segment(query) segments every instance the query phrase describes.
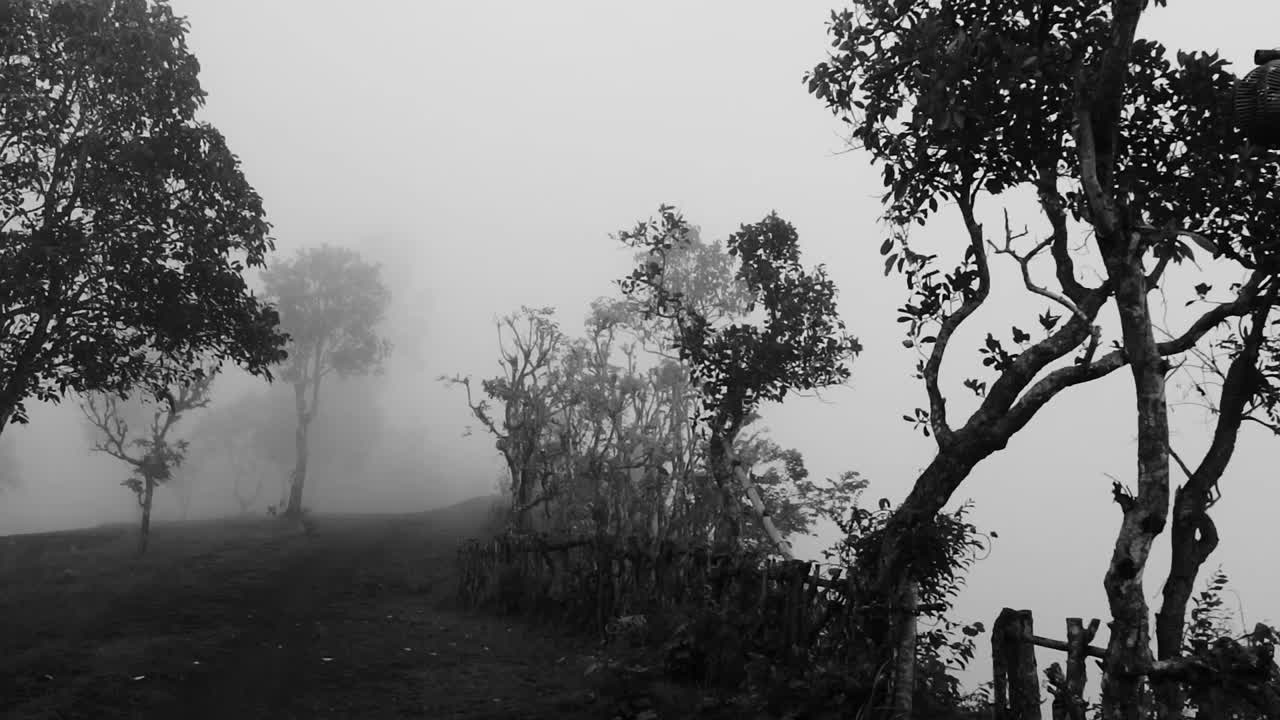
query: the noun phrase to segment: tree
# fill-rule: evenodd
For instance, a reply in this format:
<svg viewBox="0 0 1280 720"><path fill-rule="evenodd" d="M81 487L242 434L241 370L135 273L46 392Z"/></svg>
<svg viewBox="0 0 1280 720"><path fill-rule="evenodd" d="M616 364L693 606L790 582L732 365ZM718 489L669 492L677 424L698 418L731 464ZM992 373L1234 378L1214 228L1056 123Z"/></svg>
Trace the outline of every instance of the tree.
<svg viewBox="0 0 1280 720"><path fill-rule="evenodd" d="M1000 449L1061 391L1128 367L1134 382L1138 442L1135 493L1118 486L1114 495L1123 517L1104 584L1113 618L1104 672L1104 718L1138 718L1142 711L1142 675L1166 686L1157 693L1162 718L1181 712L1162 673L1170 667L1153 662L1142 576L1153 541L1167 526L1170 496L1168 413L1165 389L1169 358L1203 346L1207 335L1231 319L1253 316L1260 325L1273 304L1280 202L1272 191L1280 172L1274 151L1247 144L1224 109L1235 79L1217 54L1179 52L1173 60L1159 43L1135 38L1146 0L1092 0L1070 3L968 0L933 0L908 4L886 0L859 0L831 17L832 55L806 75L809 90L852 128L853 139L883 167L890 235L881 248L886 270L904 273L912 299L899 310L912 345L926 348L917 368L929 405L908 416L937 441L937 453L885 528L875 591L886 598L915 574L904 539L938 513L977 464ZM1007 254L1019 269L1025 289L1051 303L1038 320L1043 338L1012 327L1013 352L991 332L978 353L995 378L964 380L979 405L962 426L954 426L940 379L945 352L958 331L991 297L992 259ZM1174 296L1200 290L1163 287L1167 267L1203 252L1240 277L1225 300L1190 318L1182 330L1158 342L1147 296L1156 287ZM1006 222L1001 243L988 238L978 215L979 199L1006 197L1019 189L1035 192L1048 237L1031 246ZM956 205L965 233L962 260L949 272L940 271L937 255L913 251L906 228L930 220L945 202ZM1189 483L1186 512L1174 512L1175 536L1202 521L1199 483ZM1100 312L1110 305L1117 311L1119 332L1110 352L1103 352ZM1068 241L1078 223L1093 231L1093 242L1080 251ZM1104 278L1094 285L1081 280L1077 267L1100 263ZM1193 543L1177 541L1174 553L1183 555ZM1035 278L1046 264L1054 280ZM1161 656L1180 652L1161 641Z"/></svg>
<svg viewBox="0 0 1280 720"><path fill-rule="evenodd" d="M132 468L131 475L121 484L134 492L142 512L138 550L139 555L145 553L148 545L152 504L155 488L171 480L174 471L184 460L188 445L186 440L170 441L169 433L184 414L191 410L207 406L214 372L208 372L198 379L160 392L153 400L155 407L151 410L149 423L139 423L137 419L147 414L146 404L139 399L129 408L116 396L103 393L87 395L80 408L99 436L92 449L126 462ZM140 424L144 424L140 432L132 432Z"/></svg>
<svg viewBox="0 0 1280 720"><path fill-rule="evenodd" d="M201 357L232 361L263 377L284 356L275 313L249 291L242 272L260 264L272 248L260 198L247 181L219 131L194 117L204 102L196 61L185 44L186 25L163 0L12 0L0 6L0 432L9 422L26 422L26 400L56 401L67 393L123 393L140 384L156 390L196 379Z"/></svg>
<svg viewBox="0 0 1280 720"><path fill-rule="evenodd" d="M441 378L447 383L463 386L472 415L495 437L495 446L506 462L511 485L511 519L518 528L531 528L530 511L552 499L554 470L549 462L548 452L556 452L545 441L556 415L563 412L569 400L557 360L565 338L554 318L553 309L522 307L520 311L498 319L497 328L502 375L481 382L481 389L486 399L473 397L470 377ZM501 403L501 417L494 414L490 402Z"/></svg>
<svg viewBox="0 0 1280 720"><path fill-rule="evenodd" d="M300 250L292 260L272 265L263 274L268 296L277 304L282 327L290 334L288 363L282 367L281 377L293 386L297 421L296 440L296 464L291 479L289 499L283 514L296 517L302 513L302 495L307 473L308 447L308 430L319 408L320 389L324 378L332 374L345 377L379 371L391 348L390 341L378 335L378 327L384 318L390 299L390 292L383 282L378 265L365 262L352 250L328 245Z"/></svg>
<svg viewBox="0 0 1280 720"><path fill-rule="evenodd" d="M773 213L757 224L742 226L726 243L728 254L739 262L735 276L747 293L745 317L729 315L720 322L707 316L664 278L670 251L687 247L696 240L692 229L674 209L664 205L655 219L618 234L619 241L644 253L637 268L620 283L623 293L642 307L648 316L669 319L675 331L667 342L688 365L696 382L700 384L701 420L708 432L709 470L719 489L723 508L720 541L734 546L739 541L742 519L740 494L746 495L771 540L784 556L790 556L789 545L775 526L734 444L762 401L782 401L791 390L811 390L838 384L850 376L846 362L862 348L847 332L835 309L836 288L820 266L811 272L801 267L796 229ZM751 323L748 315L757 309L765 316L759 324Z"/></svg>

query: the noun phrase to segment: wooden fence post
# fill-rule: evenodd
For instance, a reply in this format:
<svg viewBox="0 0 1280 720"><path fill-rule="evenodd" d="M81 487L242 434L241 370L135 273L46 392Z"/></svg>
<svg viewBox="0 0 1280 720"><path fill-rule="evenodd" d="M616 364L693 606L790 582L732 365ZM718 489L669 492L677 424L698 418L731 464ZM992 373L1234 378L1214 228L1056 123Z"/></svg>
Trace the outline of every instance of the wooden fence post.
<svg viewBox="0 0 1280 720"><path fill-rule="evenodd" d="M1039 682L1034 651L1032 613L1028 610L1017 611L1005 607L998 616L992 629L994 720L1041 720Z"/></svg>

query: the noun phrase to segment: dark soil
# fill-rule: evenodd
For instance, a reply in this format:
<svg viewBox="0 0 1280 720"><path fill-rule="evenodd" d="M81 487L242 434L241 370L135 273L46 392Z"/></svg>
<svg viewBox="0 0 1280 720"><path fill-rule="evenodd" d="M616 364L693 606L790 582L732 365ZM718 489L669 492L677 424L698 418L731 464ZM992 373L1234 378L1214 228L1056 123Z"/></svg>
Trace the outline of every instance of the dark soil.
<svg viewBox="0 0 1280 720"><path fill-rule="evenodd" d="M256 718L609 718L613 713L591 700L585 674L594 645L516 620L459 610L453 605L456 544L482 527L489 504L475 501L447 509L409 516L318 516L316 534L303 534L291 524L266 517L156 526L147 557L134 558L135 529L123 526L25 536L0 537L0 717L53 719L166 718L248 720Z"/></svg>

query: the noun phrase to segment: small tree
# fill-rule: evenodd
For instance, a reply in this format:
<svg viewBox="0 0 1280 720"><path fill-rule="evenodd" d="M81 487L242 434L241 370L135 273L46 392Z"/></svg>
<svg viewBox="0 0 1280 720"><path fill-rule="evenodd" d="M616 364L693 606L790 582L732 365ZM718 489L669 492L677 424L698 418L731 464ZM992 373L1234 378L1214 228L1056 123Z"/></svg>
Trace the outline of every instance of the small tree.
<svg viewBox="0 0 1280 720"><path fill-rule="evenodd" d="M198 357L230 360L261 376L284 357L275 313L248 290L243 274L246 266L259 266L272 246L260 198L243 176L239 163L216 128L195 119L205 97L198 80L199 65L186 46L186 23L162 0L8 0L0 6L0 296L0 432L9 422L26 422L26 400L56 401L67 393L123 393L142 384L157 390L194 379Z"/></svg>
<svg viewBox="0 0 1280 720"><path fill-rule="evenodd" d="M121 484L134 492L142 512L138 550L141 556L148 546L152 503L156 487L170 480L174 470L184 459L188 445L186 440L171 441L169 433L187 411L207 406L214 373L210 372L194 380L158 393L154 400L156 407L150 413L150 423L138 423L132 416L146 416L145 403L139 402L132 408L127 407L117 396L101 393L87 395L81 405L82 412L99 435L92 450L107 454L124 462L132 468L131 476Z"/></svg>
<svg viewBox="0 0 1280 720"><path fill-rule="evenodd" d="M390 300L390 291L383 283L378 265L364 262L353 250L328 245L300 250L291 260L273 265L263 274L267 293L278 306L282 326L290 335L288 364L284 365L280 376L293 386L297 420L296 441L296 458L285 515L298 517L302 510L302 495L307 473L308 430L319 409L320 391L324 378L332 374L344 377L379 371L391 347L389 341L377 334Z"/></svg>
<svg viewBox="0 0 1280 720"><path fill-rule="evenodd" d="M779 532L735 449L735 441L762 401L782 401L791 390L811 390L841 383L850 376L846 362L862 348L846 331L835 310L836 289L821 267L808 272L799 263L798 237L794 228L773 213L757 224L743 226L727 240L728 253L740 262L735 276L747 292L746 314L758 310L764 317L758 325L739 315L718 323L690 303L666 280L667 262L696 240L692 229L672 207L663 206L659 218L618 234L620 242L644 252L638 267L620 284L624 293L639 304L648 316L667 318L675 330L668 343L689 366L696 382L700 384L701 420L708 434L709 470L718 487L723 505L719 541L736 545L741 532L741 496L745 494L777 550L788 557L791 547Z"/></svg>

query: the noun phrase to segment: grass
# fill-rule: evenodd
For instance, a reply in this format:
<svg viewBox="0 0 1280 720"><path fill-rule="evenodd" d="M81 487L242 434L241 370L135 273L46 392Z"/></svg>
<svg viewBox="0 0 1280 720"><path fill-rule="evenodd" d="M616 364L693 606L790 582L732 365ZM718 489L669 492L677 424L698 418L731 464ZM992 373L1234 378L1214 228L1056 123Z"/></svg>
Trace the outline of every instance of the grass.
<svg viewBox="0 0 1280 720"><path fill-rule="evenodd" d="M136 529L120 525L66 532L0 537L0 718L28 718L591 718L612 715L587 701L584 673L593 648L584 642L495 616L463 612L453 606L453 564L458 541L484 527L490 503L483 499L428 513L390 516L318 516L315 535L304 535L293 524L262 517L154 526L147 556L135 557Z"/></svg>

